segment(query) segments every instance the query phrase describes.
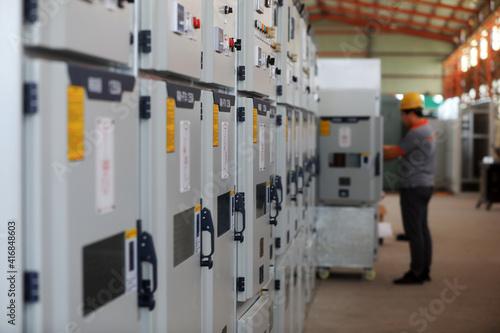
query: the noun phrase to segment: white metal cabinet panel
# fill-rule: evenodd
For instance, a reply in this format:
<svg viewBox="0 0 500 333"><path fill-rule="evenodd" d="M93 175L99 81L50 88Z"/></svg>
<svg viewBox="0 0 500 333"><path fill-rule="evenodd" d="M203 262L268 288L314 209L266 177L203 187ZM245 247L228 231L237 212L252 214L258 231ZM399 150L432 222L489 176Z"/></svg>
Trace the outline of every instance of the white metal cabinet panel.
<svg viewBox="0 0 500 333"><path fill-rule="evenodd" d="M214 223L215 243L215 251L213 255L213 268L209 269L205 267L202 270L202 305L203 317L202 332L234 332L236 297L235 289L236 261L236 245L234 239L234 210L236 175L236 151L235 147L236 131L235 97L230 95L202 91L202 103L204 107L202 151L203 160L202 177L203 191L202 195L203 205L211 211ZM211 250L204 249L205 254Z"/></svg>
<svg viewBox="0 0 500 333"><path fill-rule="evenodd" d="M277 117L279 117L281 124L276 126L276 146L275 150L276 168L276 175L280 177L281 188L278 192L278 196L281 201L280 205L281 209L277 218L277 224L275 232L275 243L276 255L281 255L285 253L291 243L290 234L290 222L288 217L290 202L289 197L287 194L287 176L290 165L289 160L287 160L287 142L288 136L287 132L288 128L287 111L287 107L278 105L277 108Z"/></svg>
<svg viewBox="0 0 500 333"><path fill-rule="evenodd" d="M293 265L290 248L288 251L280 257L275 270L275 274L276 284L279 288L276 289L275 293L274 310L275 308L274 316L275 330L277 333L290 332L291 317L293 316L293 307L291 294L292 268Z"/></svg>
<svg viewBox="0 0 500 333"><path fill-rule="evenodd" d="M238 333L271 333L270 316L272 309L272 303L270 299L266 296L261 296L257 301L242 317L238 319Z"/></svg>
<svg viewBox="0 0 500 333"><path fill-rule="evenodd" d="M36 84L38 100L37 112L24 115L25 162L24 172L26 192L24 199L26 219L25 269L39 274L39 300L25 304L25 330L31 332L75 330L118 332L139 329L137 282L134 244L125 243L129 235L134 239L136 221L139 216L138 112L135 105L128 102L137 98L134 77L64 63L27 59L25 63L25 83ZM74 141L76 131L82 135Z"/></svg>
<svg viewBox="0 0 500 333"><path fill-rule="evenodd" d="M278 67L281 71L281 74L277 76L277 81L278 89L282 92L277 94L277 99L278 103L286 104L292 106L294 102L294 83L293 78L295 74L295 63L298 59L295 48L295 37L297 32L296 28L298 23L297 18L297 11L292 0L286 0L282 6L278 6L278 24L277 28L278 34L278 43L280 43L281 52L277 54Z"/></svg>
<svg viewBox="0 0 500 333"><path fill-rule="evenodd" d="M245 207L245 215L237 212L237 234L243 230L243 221L245 221L245 228L237 243L237 276L238 280L244 279L244 288L238 287L238 301L244 301L256 295L269 278L268 273L268 268L273 257L271 250L273 239L273 228L270 224L269 210L270 202L270 179L274 171L269 164L269 137L271 104L258 99L238 98L238 108L245 107L245 122L238 122L237 139L237 159L238 163L237 180L237 192L244 193Z"/></svg>
<svg viewBox="0 0 500 333"><path fill-rule="evenodd" d="M202 39L201 26L204 22L202 15L202 1L196 0L163 1L145 0L140 2L139 40L142 36L147 41L149 32L150 44L140 48L139 61L140 69L163 72L194 79L200 79L201 73L201 43Z"/></svg>
<svg viewBox="0 0 500 333"><path fill-rule="evenodd" d="M143 80L141 90L141 97L150 96L151 118L141 122L141 171L143 182L141 209L148 229L155 237L157 246L158 268L158 283L156 307L153 312L143 314L143 332L199 332L201 328L201 304L200 225L203 211L201 207L201 117L200 104L201 90L163 81Z"/></svg>
<svg viewBox="0 0 500 333"><path fill-rule="evenodd" d="M234 88L236 77L236 53L237 49L236 30L237 0L216 0L214 1L204 1L204 23L202 27L202 52L202 62L201 81L208 83L226 87Z"/></svg>
<svg viewBox="0 0 500 333"><path fill-rule="evenodd" d="M276 54L274 48L276 43L275 28L273 23L274 7L274 1L257 0L253 1L243 0L238 0L238 35L242 42L242 50L238 54L238 68L244 66L244 74L238 73L238 82L237 86L238 90L257 94L262 96L266 96L274 100L276 97L276 78L275 71L277 63L276 58Z"/></svg>
<svg viewBox="0 0 500 333"><path fill-rule="evenodd" d="M39 0L37 4L38 8L38 16L35 22L25 21L23 38L25 45L47 48L54 50L81 54L130 66L131 64L133 50L130 42L133 29L133 5L125 1L61 1Z"/></svg>

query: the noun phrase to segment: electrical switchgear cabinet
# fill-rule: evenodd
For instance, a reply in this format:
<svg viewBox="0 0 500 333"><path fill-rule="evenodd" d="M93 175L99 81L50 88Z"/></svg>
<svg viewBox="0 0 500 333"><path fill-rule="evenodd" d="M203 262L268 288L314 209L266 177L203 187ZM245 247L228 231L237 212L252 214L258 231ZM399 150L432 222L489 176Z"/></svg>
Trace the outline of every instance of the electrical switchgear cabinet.
<svg viewBox="0 0 500 333"><path fill-rule="evenodd" d="M213 229L210 219L210 211L202 206L201 197L201 107L200 102L201 90L165 81L142 80L140 104L150 106L150 112L144 112L147 108L142 109L141 134L141 214L149 231L155 235L157 255L159 259L158 270L158 284L156 306L153 312L142 313L143 323L143 332L201 332L201 271L209 268L201 265L202 249L202 235ZM188 321L183 315L190 314Z"/></svg>
<svg viewBox="0 0 500 333"><path fill-rule="evenodd" d="M278 26L278 42L280 45L281 51L278 55L278 67L282 73L277 76L277 103L286 104L292 106L294 102L294 87L296 79L295 64L298 60L298 57L296 53L296 37L298 24L297 15L298 13L292 0L285 0L282 6L278 6L278 20L277 18Z"/></svg>
<svg viewBox="0 0 500 333"><path fill-rule="evenodd" d="M234 239L236 164L236 151L235 147L236 131L235 100L234 96L212 92L202 91L202 103L204 108L203 127L202 154L203 158L202 181L203 186L202 191L203 205L211 211L214 224L214 240L213 269L203 268L202 275L202 303L203 319L202 332L234 332L235 315L234 311L236 304L235 281L236 270L235 265L236 245ZM206 233L203 244L210 244ZM206 254L211 249L203 249Z"/></svg>
<svg viewBox="0 0 500 333"><path fill-rule="evenodd" d="M274 172L274 161L271 160L270 127L272 119L270 115L275 114L275 108L268 103L258 99L244 98L238 98L238 112L244 111L244 122L241 112L238 116L239 120L237 134L237 161L238 165L237 178L237 192L242 194L237 200L245 204L243 210L237 208L236 218L237 224L235 233L237 244L237 278L239 282L237 299L242 302L256 295L269 278L268 273L269 266L274 256L274 228L270 223L270 180Z"/></svg>
<svg viewBox="0 0 500 333"><path fill-rule="evenodd" d="M204 22L202 15L202 2L197 0L162 1L144 0L139 3L141 15L139 26L139 49L140 69L164 72L192 79L201 79L201 46L202 41L201 26Z"/></svg>
<svg viewBox="0 0 500 333"><path fill-rule="evenodd" d="M319 176L319 200L326 204L353 205L373 204L380 201L382 189L382 143L383 123L380 117L367 117L347 116L343 117L320 117L319 139L320 165L321 172Z"/></svg>
<svg viewBox="0 0 500 333"><path fill-rule="evenodd" d="M238 54L237 68L238 90L247 92L267 97L275 101L276 95L276 67L277 63L276 56L276 29L274 26L274 3L270 0L257 0L253 1L243 0L238 0L238 35L242 42L242 50Z"/></svg>
<svg viewBox="0 0 500 333"><path fill-rule="evenodd" d="M58 51L83 55L131 66L133 51L133 45L131 45L131 35L133 31L133 4L126 1L61 1L39 0L37 6L36 15L30 15L25 17L23 40L26 45L46 48ZM28 8L24 8L26 13L30 12Z"/></svg>
<svg viewBox="0 0 500 333"><path fill-rule="evenodd" d="M241 47L241 40L236 40L236 30L237 0L216 0L214 1L204 1L204 24L202 28L202 62L201 81L208 83L226 87L234 88L235 84L236 66L236 53Z"/></svg>
<svg viewBox="0 0 500 333"><path fill-rule="evenodd" d="M138 302L138 254L136 221L139 217L139 119L136 105L137 93L134 77L91 68L30 58L25 60L24 90L29 91L33 108L26 109L24 124L24 175L26 188L24 196L25 216L24 268L38 283L38 293L25 304L25 330L29 332L47 332L71 330L111 332L139 331Z"/></svg>

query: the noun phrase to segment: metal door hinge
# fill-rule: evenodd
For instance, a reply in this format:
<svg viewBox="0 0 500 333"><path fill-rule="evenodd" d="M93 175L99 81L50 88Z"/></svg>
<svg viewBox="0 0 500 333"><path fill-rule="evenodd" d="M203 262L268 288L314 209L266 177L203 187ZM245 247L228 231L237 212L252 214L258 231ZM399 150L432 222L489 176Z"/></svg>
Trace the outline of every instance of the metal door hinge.
<svg viewBox="0 0 500 333"><path fill-rule="evenodd" d="M152 48L151 41L151 30L143 30L139 32L139 41L138 43L140 52L145 53L150 53Z"/></svg>
<svg viewBox="0 0 500 333"><path fill-rule="evenodd" d="M39 299L39 280L38 273L36 272L25 272L24 275L24 298L25 302L29 303L33 303L38 301Z"/></svg>
<svg viewBox="0 0 500 333"><path fill-rule="evenodd" d="M24 3L24 17L27 22L32 23L36 22L38 18L38 0L25 0Z"/></svg>
<svg viewBox="0 0 500 333"><path fill-rule="evenodd" d="M240 292L244 292L245 290L245 278L243 277L238 277L237 280L237 291Z"/></svg>
<svg viewBox="0 0 500 333"><path fill-rule="evenodd" d="M36 113L38 109L37 104L37 84L35 83L24 83L23 90L23 110L25 114L32 114Z"/></svg>
<svg viewBox="0 0 500 333"><path fill-rule="evenodd" d="M237 112L237 118L238 122L245 122L245 108L243 107L238 107Z"/></svg>
<svg viewBox="0 0 500 333"><path fill-rule="evenodd" d="M281 281L279 280L275 280L275 290L280 290L281 288Z"/></svg>
<svg viewBox="0 0 500 333"><path fill-rule="evenodd" d="M150 119L151 115L151 97L149 96L141 96L139 105L140 117L142 119Z"/></svg>
<svg viewBox="0 0 500 333"><path fill-rule="evenodd" d="M244 81L246 77L246 70L245 66L238 66L237 71L237 76L239 81Z"/></svg>

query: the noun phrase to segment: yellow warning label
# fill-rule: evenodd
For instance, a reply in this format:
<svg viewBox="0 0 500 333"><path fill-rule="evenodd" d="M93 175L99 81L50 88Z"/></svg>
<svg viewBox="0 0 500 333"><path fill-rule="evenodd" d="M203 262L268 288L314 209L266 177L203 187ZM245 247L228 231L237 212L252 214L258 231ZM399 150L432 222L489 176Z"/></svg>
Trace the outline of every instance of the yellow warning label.
<svg viewBox="0 0 500 333"><path fill-rule="evenodd" d="M218 122L219 106L216 104L214 104L213 107L213 145L214 147L218 147L218 138L219 134L218 127Z"/></svg>
<svg viewBox="0 0 500 333"><path fill-rule="evenodd" d="M297 133L296 121L296 117L294 117L294 124L293 122L294 130L294 140L298 139L297 138L297 134L296 131Z"/></svg>
<svg viewBox="0 0 500 333"><path fill-rule="evenodd" d="M288 115L286 118L286 128L285 126L286 132L285 130L286 134L286 142L288 142Z"/></svg>
<svg viewBox="0 0 500 333"><path fill-rule="evenodd" d="M166 151L169 152L174 152L175 150L175 100L172 98L167 98L167 106L166 129Z"/></svg>
<svg viewBox="0 0 500 333"><path fill-rule="evenodd" d="M231 192L231 196L234 196L235 194L235 190L232 190Z"/></svg>
<svg viewBox="0 0 500 333"><path fill-rule="evenodd" d="M253 143L257 143L258 139L258 133L257 126L258 128L257 121L257 110L255 107L253 110Z"/></svg>
<svg viewBox="0 0 500 333"><path fill-rule="evenodd" d="M368 153L361 153L361 156L369 156L372 154Z"/></svg>
<svg viewBox="0 0 500 333"><path fill-rule="evenodd" d="M201 210L201 205L197 205L196 207L195 205L195 213L199 213Z"/></svg>
<svg viewBox="0 0 500 333"><path fill-rule="evenodd" d="M267 181L267 186L270 186L270 181Z"/></svg>
<svg viewBox="0 0 500 333"><path fill-rule="evenodd" d="M321 120L320 123L320 135L323 136L329 136L330 134L330 121L328 120Z"/></svg>
<svg viewBox="0 0 500 333"><path fill-rule="evenodd" d="M126 239L130 239L138 237L137 236L137 229L131 229L126 231Z"/></svg>
<svg viewBox="0 0 500 333"><path fill-rule="evenodd" d="M83 159L85 154L84 153L84 100L85 92L84 87L78 86L68 86L67 95L68 106L67 123L67 143L68 147L67 152L67 157L69 161L74 161Z"/></svg>

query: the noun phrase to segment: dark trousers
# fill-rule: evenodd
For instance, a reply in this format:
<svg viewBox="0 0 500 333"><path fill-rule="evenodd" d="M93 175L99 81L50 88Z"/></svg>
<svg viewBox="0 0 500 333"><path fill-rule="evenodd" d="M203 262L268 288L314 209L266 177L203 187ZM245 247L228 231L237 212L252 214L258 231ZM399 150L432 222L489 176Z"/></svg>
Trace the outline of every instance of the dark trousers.
<svg viewBox="0 0 500 333"><path fill-rule="evenodd" d="M402 188L400 191L400 203L403 221L404 231L409 240L411 259L410 269L415 275L419 276L425 271L429 271L432 259L432 242L430 232L428 225L428 205L433 192L433 187L418 187L416 188Z"/></svg>

